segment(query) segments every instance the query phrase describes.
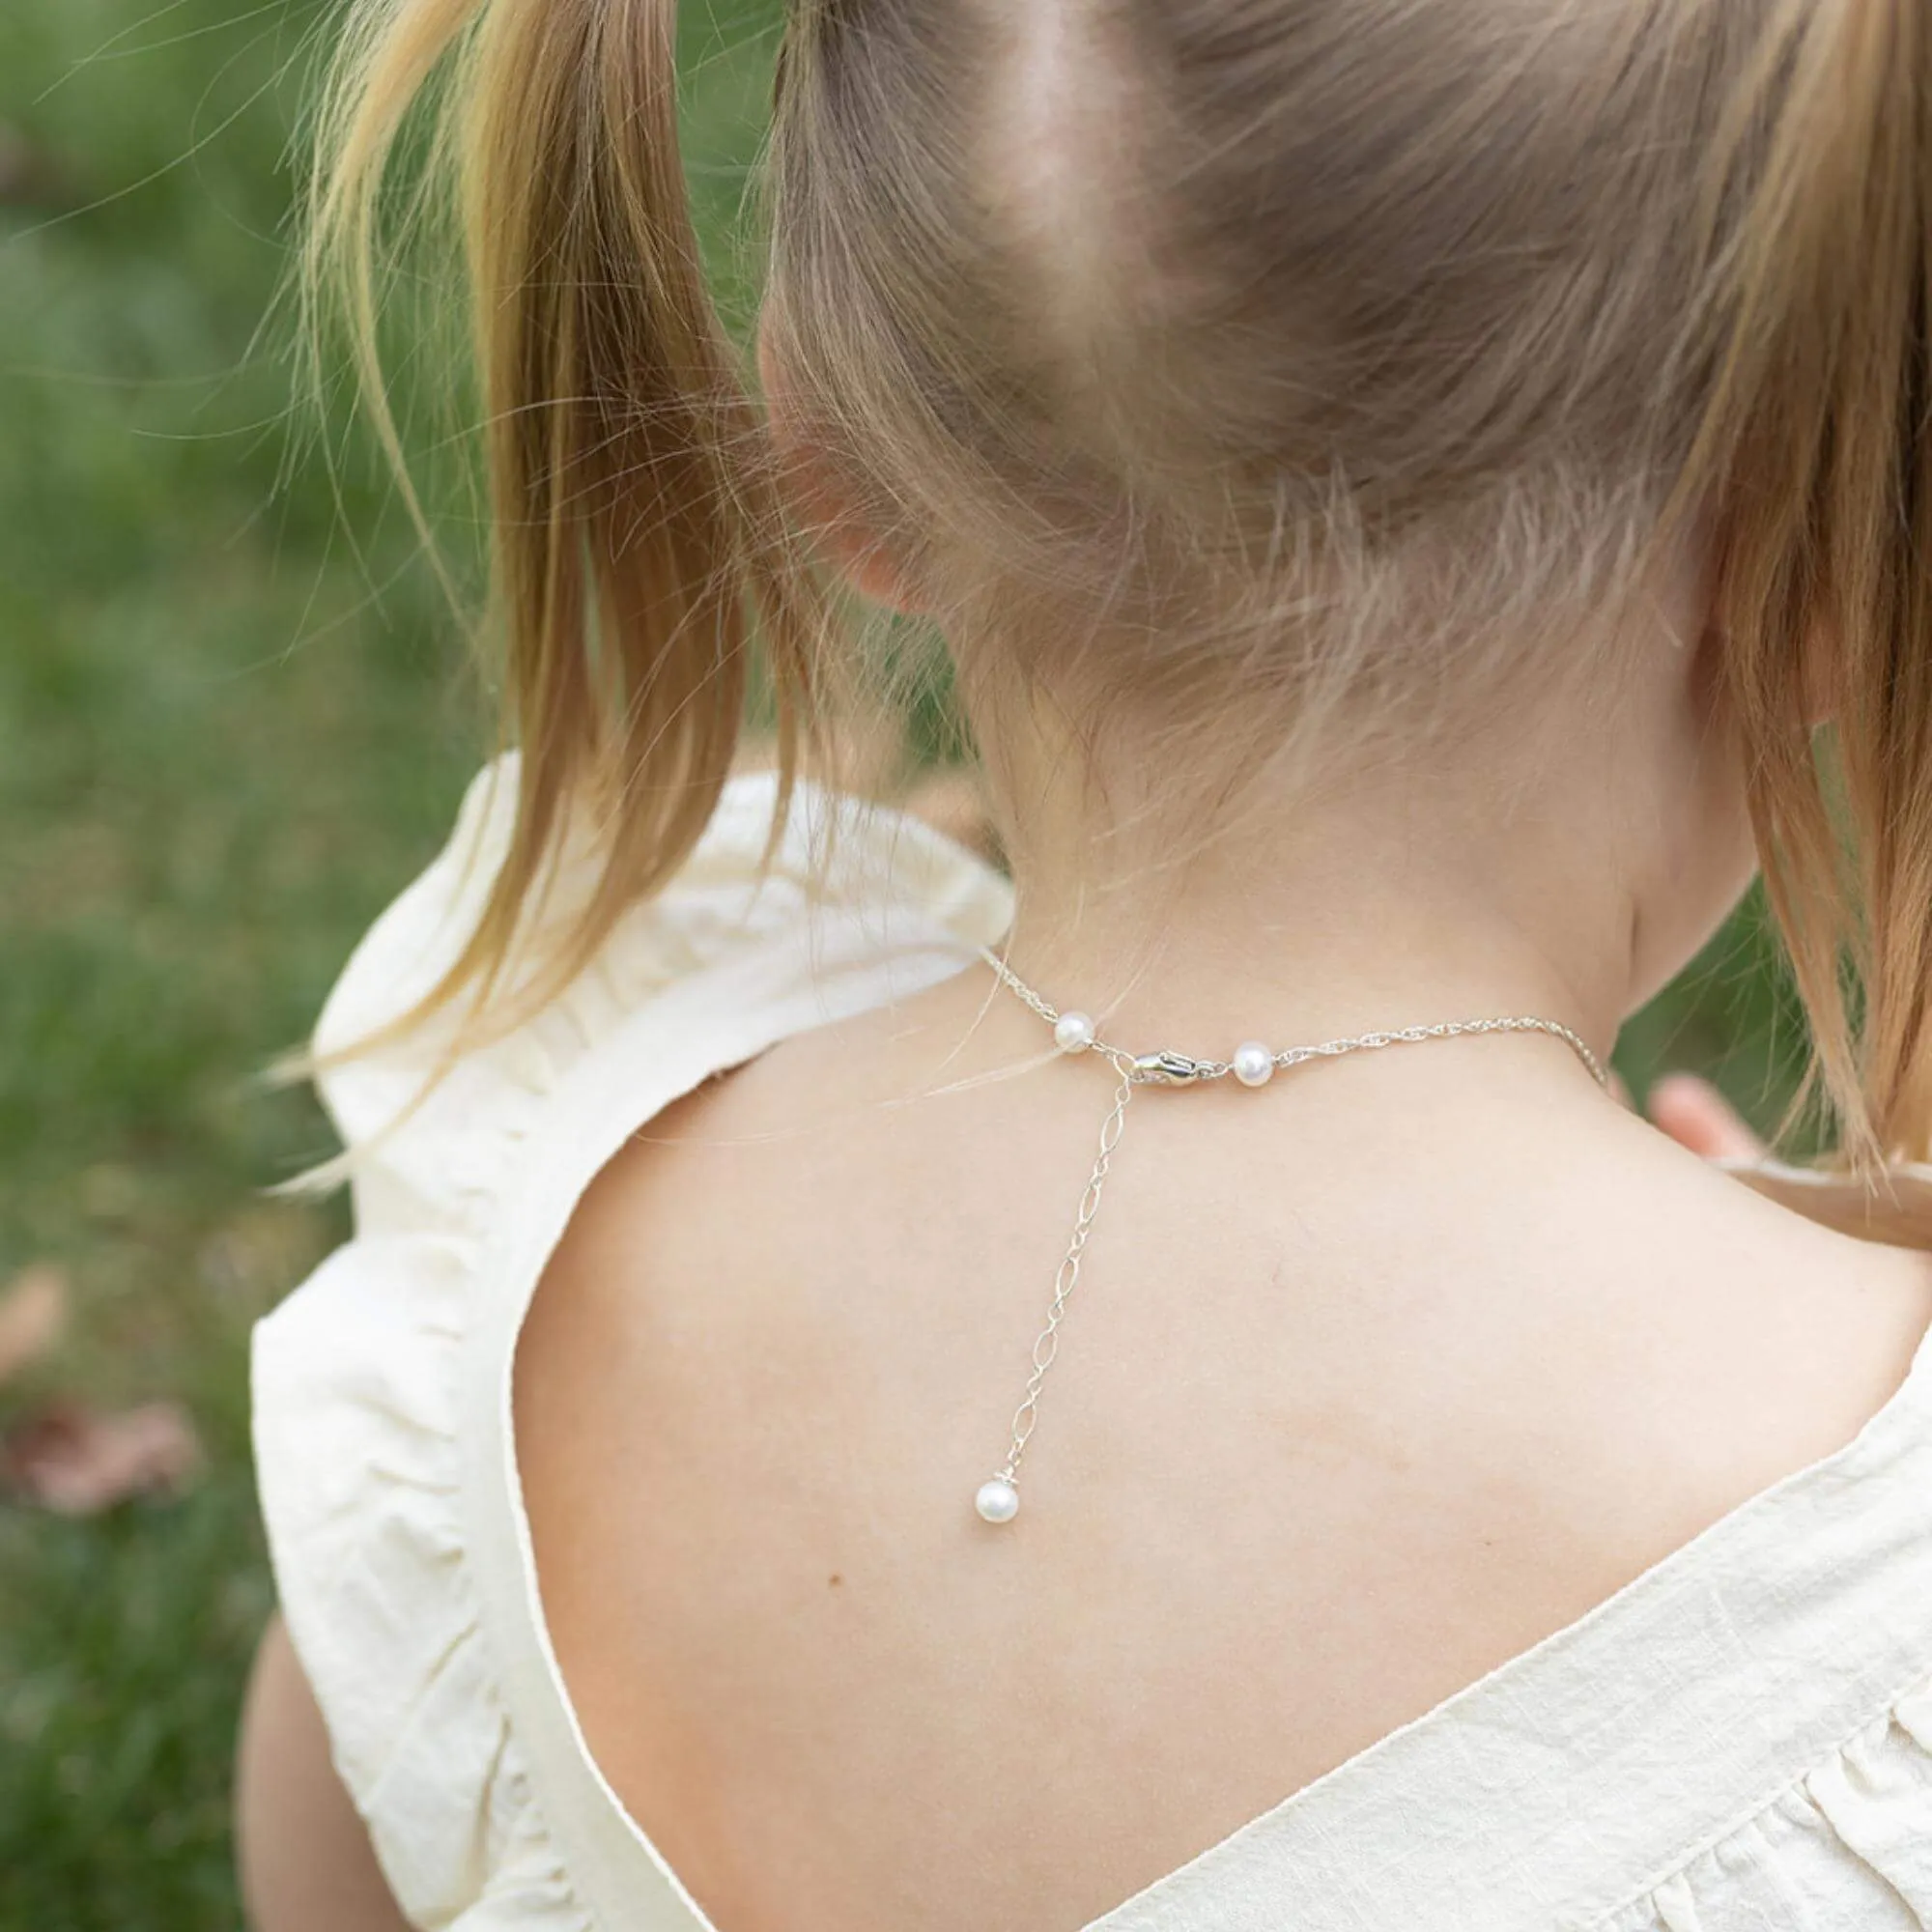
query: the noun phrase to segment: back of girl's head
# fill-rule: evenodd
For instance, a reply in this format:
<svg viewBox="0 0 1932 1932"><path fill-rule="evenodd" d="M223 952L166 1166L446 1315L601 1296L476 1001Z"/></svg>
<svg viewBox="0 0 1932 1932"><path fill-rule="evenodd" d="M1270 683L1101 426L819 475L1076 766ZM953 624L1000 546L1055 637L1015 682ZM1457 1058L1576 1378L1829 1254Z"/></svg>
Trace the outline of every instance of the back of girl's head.
<svg viewBox="0 0 1932 1932"><path fill-rule="evenodd" d="M384 156L412 98L450 60L448 140L462 158L522 789L522 833L459 981L488 985L567 818L595 808L610 824L605 886L558 959L565 971L690 849L729 766L753 652L764 652L780 696L788 773L844 647L801 545L799 502L853 533L947 634L970 714L996 754L1003 723L1049 704L1090 742L1155 731L1207 796L1281 745L1339 744L1371 725L1512 699L1610 654L1608 623L1667 546L1693 540L1710 578L1723 700L1743 741L1761 854L1852 1153L1924 1152L1932 1119L1932 700L1927 317L1932 279L1932 24L1921 0L794 0L780 55L768 182L770 423L753 409L703 287L675 151L672 0L366 0L327 124L317 257L368 248ZM1836 720L1829 789L1811 743L1820 691ZM1861 1037L1851 1038L1844 960L1860 975Z"/></svg>

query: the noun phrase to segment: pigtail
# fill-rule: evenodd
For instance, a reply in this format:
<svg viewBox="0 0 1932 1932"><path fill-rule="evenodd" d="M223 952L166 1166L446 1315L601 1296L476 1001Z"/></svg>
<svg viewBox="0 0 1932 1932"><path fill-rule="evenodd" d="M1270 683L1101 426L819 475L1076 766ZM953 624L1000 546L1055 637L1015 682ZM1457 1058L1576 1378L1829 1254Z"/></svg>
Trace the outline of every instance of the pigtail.
<svg viewBox="0 0 1932 1932"><path fill-rule="evenodd" d="M521 750L515 833L472 938L426 1011L462 994L480 1007L505 975L565 838L586 820L596 836L602 873L570 929L522 980L521 999L538 1000L580 969L625 910L663 885L708 823L737 747L755 648L764 651L777 692L781 797L788 796L810 713L818 597L783 526L761 424L703 280L677 141L674 0L358 0L324 113L307 286L340 293L378 429L400 470L404 452L386 403L376 349L385 170L412 111L427 93L440 91L432 164L454 179L469 278L486 441L497 619L502 637L505 733Z"/></svg>
<svg viewBox="0 0 1932 1932"><path fill-rule="evenodd" d="M1724 672L1745 741L1752 812L1768 891L1813 1029L1813 1077L1799 1104L1821 1089L1839 1124L1842 1155L1860 1169L1932 1153L1932 433L1927 318L1932 315L1932 22L1921 0L1781 1L1719 156L1713 204L1733 196L1743 212L1724 241L1713 404L1691 474L1694 495L1717 507L1717 614L1724 639Z"/></svg>

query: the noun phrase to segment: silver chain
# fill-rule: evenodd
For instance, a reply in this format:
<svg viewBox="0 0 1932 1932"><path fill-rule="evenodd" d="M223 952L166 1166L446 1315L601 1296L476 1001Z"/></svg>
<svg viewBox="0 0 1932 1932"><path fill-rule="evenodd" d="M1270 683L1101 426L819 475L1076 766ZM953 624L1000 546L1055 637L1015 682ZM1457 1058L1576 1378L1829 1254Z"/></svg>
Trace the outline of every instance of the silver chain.
<svg viewBox="0 0 1932 1932"><path fill-rule="evenodd" d="M1024 1397L1013 1417L1008 1458L998 1476L1009 1485L1016 1485L1019 1465L1037 1419L1038 1397L1047 1374L1057 1357L1060 1327L1070 1296L1079 1279L1085 1248L1098 1210L1113 1153L1119 1142L1136 1083L1130 1062L1116 1057L1114 1063L1119 1078L1112 1106L1102 1122L1097 1151L1067 1248L1057 1273L1045 1324L1034 1341L1031 1371Z"/></svg>
<svg viewBox="0 0 1932 1932"><path fill-rule="evenodd" d="M995 1522L1009 1521L1017 1512L1019 1468L1037 1421L1039 1393L1058 1353L1061 1327L1081 1271L1084 1255L1136 1086L1178 1087L1220 1080L1238 1070L1235 1061L1199 1059L1166 1050L1137 1055L1103 1039L1084 1015L1065 1012L1051 1005L991 950L981 948L981 957L1024 1006L1058 1031L1065 1020L1079 1023L1078 1043L1062 1050L1093 1052L1108 1062L1118 1077L1113 1102L1101 1125L1097 1151L1065 1253L1057 1273L1045 1322L1034 1342L1025 1394L1013 1417L1008 1459L996 1474L981 1486L975 1502L982 1518ZM1561 1040L1573 1050L1600 1087L1608 1088L1608 1073L1578 1033L1561 1022L1535 1015L1501 1015L1378 1031L1271 1053L1264 1065L1239 1070L1244 1085L1261 1085L1276 1071L1316 1060L1441 1038L1502 1034L1542 1034Z"/></svg>
<svg viewBox="0 0 1932 1932"><path fill-rule="evenodd" d="M1594 1052L1576 1031L1559 1021L1532 1015L1503 1015L1380 1031L1286 1049L1272 1055L1273 1065L1284 1070L1310 1060L1439 1038L1505 1033L1541 1033L1557 1038L1572 1048L1600 1086L1608 1087L1608 1075ZM1177 1085L1224 1078L1233 1071L1232 1063L1169 1054L1131 1055L1094 1036L1091 1049L1113 1061L1127 1060L1141 1070L1136 1084ZM1000 955L982 947L981 955L1000 980L1027 1007L1050 1025L1057 1025L1064 1014L1019 978ZM1158 1062L1193 1069L1185 1079L1178 1080L1157 1070Z"/></svg>

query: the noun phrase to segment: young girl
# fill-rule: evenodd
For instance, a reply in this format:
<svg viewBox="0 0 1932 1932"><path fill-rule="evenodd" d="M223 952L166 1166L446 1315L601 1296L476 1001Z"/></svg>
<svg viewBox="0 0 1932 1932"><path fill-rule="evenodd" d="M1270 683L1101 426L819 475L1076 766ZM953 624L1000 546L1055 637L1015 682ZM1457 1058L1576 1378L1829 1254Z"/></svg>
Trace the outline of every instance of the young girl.
<svg viewBox="0 0 1932 1932"><path fill-rule="evenodd" d="M286 1625L266 1646L243 1751L243 1864L261 1932L412 1925L476 1932L1662 1932L1932 1927L1932 1279L1926 1157L1932 1101L1932 14L1907 0L793 0L777 78L761 396L750 402L701 283L675 150L672 0L364 0L335 98L318 245L359 261L405 109L438 91L466 194L516 743L466 802L451 846L365 939L321 1020L318 1065L355 1184L357 1236L261 1327L255 1367L261 1481ZM1618 1022L1690 958L1760 865L1789 945L1845 1152L1835 1178L1698 1158L1604 1093ZM830 578L943 634L1009 868L798 773L866 653L843 640ZM779 693L780 770L732 772L755 655Z"/></svg>

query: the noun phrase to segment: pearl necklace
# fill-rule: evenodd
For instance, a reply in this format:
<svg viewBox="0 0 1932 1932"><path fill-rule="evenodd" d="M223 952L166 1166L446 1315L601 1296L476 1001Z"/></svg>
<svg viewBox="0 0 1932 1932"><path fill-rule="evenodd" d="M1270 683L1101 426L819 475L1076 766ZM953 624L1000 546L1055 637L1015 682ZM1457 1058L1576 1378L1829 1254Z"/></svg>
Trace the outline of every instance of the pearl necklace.
<svg viewBox="0 0 1932 1932"><path fill-rule="evenodd" d="M1137 1087L1185 1088L1232 1077L1250 1091L1264 1087L1276 1073L1310 1061L1408 1043L1468 1036L1537 1033L1556 1037L1571 1047L1602 1088L1609 1086L1606 1071L1580 1035L1559 1021L1529 1015L1498 1016L1376 1032L1276 1052L1256 1039L1240 1043L1227 1061L1204 1060L1167 1050L1136 1055L1101 1039L1093 1017L1081 1010L1057 1010L990 949L981 949L981 956L1006 987L1052 1028L1056 1049L1065 1055L1096 1054L1109 1064L1118 1078L1112 1105L1102 1123L1096 1155L1054 1285L1046 1320L1031 1350L1032 1372L1013 1420L1008 1457L997 1472L980 1485L974 1499L979 1516L992 1525L1009 1523L1019 1512L1019 1468L1037 1422L1039 1393L1058 1353L1060 1330L1099 1206L1111 1160L1124 1125L1127 1109Z"/></svg>

